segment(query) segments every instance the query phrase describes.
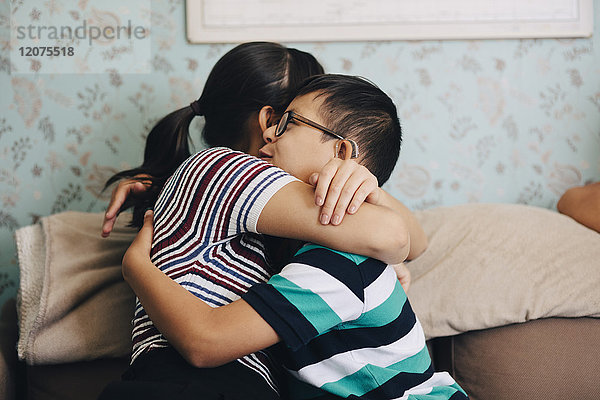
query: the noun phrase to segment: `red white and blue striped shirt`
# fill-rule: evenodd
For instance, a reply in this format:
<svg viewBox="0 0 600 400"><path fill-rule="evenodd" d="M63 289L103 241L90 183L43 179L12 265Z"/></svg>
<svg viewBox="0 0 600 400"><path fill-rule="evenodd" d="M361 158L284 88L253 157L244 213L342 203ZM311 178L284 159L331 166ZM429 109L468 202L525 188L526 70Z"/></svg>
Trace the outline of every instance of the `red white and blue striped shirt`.
<svg viewBox="0 0 600 400"><path fill-rule="evenodd" d="M297 179L278 168L257 158L225 148L214 148L199 152L184 162L166 183L155 205L154 236L151 255L152 262L162 271L197 297L213 307L224 305L239 299L253 284L265 282L276 272L270 269L266 259L265 246L256 228L261 211L272 196L286 184ZM170 346L168 342L155 327L138 300L133 321L133 345L132 362L141 354L152 349ZM239 362L258 373L277 391L270 360L266 353L260 352L240 358Z"/></svg>

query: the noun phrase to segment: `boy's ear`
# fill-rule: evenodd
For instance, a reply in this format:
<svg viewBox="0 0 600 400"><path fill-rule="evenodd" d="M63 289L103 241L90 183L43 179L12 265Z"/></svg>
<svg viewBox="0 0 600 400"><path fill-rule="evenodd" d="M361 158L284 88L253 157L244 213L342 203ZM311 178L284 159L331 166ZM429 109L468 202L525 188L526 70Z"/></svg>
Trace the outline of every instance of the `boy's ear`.
<svg viewBox="0 0 600 400"><path fill-rule="evenodd" d="M263 132L271 126L276 123L275 114L274 109L270 106L263 106L259 112L258 120L261 131Z"/></svg>
<svg viewBox="0 0 600 400"><path fill-rule="evenodd" d="M341 139L337 141L336 145L335 154L336 152L335 157L345 160L351 159L352 153L352 147L351 143L347 140L341 140Z"/></svg>

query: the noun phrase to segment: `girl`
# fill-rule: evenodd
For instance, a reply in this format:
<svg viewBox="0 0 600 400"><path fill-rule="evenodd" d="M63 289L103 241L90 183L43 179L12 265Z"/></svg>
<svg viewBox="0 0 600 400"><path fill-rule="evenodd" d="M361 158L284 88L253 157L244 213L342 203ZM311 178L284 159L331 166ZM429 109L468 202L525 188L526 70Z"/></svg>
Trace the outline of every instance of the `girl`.
<svg viewBox="0 0 600 400"><path fill-rule="evenodd" d="M113 192L113 197L106 216L102 234L107 235L111 229L119 209L134 205L134 225L141 226L144 209L153 206L165 181L190 154L188 144L188 126L196 115L203 115L205 119L203 138L209 146L227 146L256 156L262 143L262 132L277 122L290 100L290 95L304 78L323 71L312 55L271 43L247 43L234 48L216 64L208 78L202 96L188 107L176 111L163 118L148 135L143 165L138 168L116 174L107 184L126 177ZM276 398L276 369L270 363L268 355L262 352L218 368L194 368L176 352L152 325L142 306L138 302L134 324L134 355L131 368L125 375L126 381L111 385L104 393L105 398L170 397L194 395L200 398ZM322 206L319 219L325 226L331 221L338 225L348 209L355 212L363 201L376 192L378 182L368 171L352 161L343 164L333 160L310 182L317 185L315 192L315 204ZM252 249L234 254L234 259L254 262L252 268L260 270L262 274L253 283L267 279L274 270L268 266L266 254L270 255L271 265L274 259L283 261L290 255L290 251L281 251L283 242L273 239L265 246L262 237L249 243L241 241L236 248ZM411 258L421 253L426 245L425 236L413 216L404 206L387 195L383 195L390 206L398 210L403 217L411 235ZM356 246L384 243L389 236L383 228L380 233L356 239ZM226 304L235 299L238 293L234 291L223 294L212 290L213 305ZM276 231L279 236L308 238L298 234L298 227L290 227L288 232ZM225 299L221 304L214 301L218 294ZM236 385L231 384L232 375L236 380ZM273 253L282 254L278 259Z"/></svg>

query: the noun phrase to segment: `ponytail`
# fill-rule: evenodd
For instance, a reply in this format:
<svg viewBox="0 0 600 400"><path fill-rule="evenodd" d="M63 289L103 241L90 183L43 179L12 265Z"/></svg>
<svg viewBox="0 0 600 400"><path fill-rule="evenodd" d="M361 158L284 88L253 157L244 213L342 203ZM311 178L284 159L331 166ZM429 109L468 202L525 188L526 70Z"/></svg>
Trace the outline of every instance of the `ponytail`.
<svg viewBox="0 0 600 400"><path fill-rule="evenodd" d="M191 109L194 111L195 115L202 116L204 115L200 103L200 99L198 100L196 100L191 103L190 104Z"/></svg>
<svg viewBox="0 0 600 400"><path fill-rule="evenodd" d="M159 193L166 181L185 160L190 157L189 136L189 127L193 118L201 112L197 102L193 102L191 105L175 111L162 118L152 129L147 136L143 164L139 167L117 173L106 182L104 189L120 179L131 179L146 182L151 182L147 191L135 197L128 196L120 211L133 207L133 216L130 226L142 227L144 214L147 208L153 208L157 200ZM135 177L138 175L147 175L147 177Z"/></svg>

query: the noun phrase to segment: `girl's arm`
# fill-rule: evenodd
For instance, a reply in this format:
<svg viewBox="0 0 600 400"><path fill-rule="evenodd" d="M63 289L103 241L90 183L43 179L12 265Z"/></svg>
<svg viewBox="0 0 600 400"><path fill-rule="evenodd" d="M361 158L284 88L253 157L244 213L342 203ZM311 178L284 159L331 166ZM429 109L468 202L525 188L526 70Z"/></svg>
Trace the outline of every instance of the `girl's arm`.
<svg viewBox="0 0 600 400"><path fill-rule="evenodd" d="M409 252L406 258L408 260L414 259L423 253L428 246L428 239L423 229L414 214L402 203L379 187L380 195L378 204L392 209L400 215L406 225L410 238L410 247Z"/></svg>
<svg viewBox="0 0 600 400"><path fill-rule="evenodd" d="M324 245L339 250L365 255L393 264L399 263L405 260L410 251L410 239L405 221L401 214L385 206L364 204L356 214L346 217L347 221L340 225L324 225L319 222L320 207L314 204L314 187L298 180L286 185L269 198L265 207L256 209L253 213L258 220L256 231L273 236L304 240ZM212 165L210 160L211 154L224 151L217 149L198 156L196 160L207 168ZM129 183L119 187L130 188L136 187ZM243 155L241 165L246 165L243 156L251 160L250 156ZM124 196L117 196L113 191L113 199L122 199ZM240 185L234 179L231 185ZM108 207L114 213L115 207ZM256 164L257 160L247 162Z"/></svg>
<svg viewBox="0 0 600 400"><path fill-rule="evenodd" d="M332 159L320 172L314 174L310 183L315 187L311 195L314 200L307 202L305 196L307 189L301 185L294 185L298 199L293 192L284 197L285 201L297 199L296 203L283 204L284 208L275 207L274 211L283 213L270 216L262 214L264 233L288 238L308 240L337 249L370 256L392 264L404 261L404 246L409 243L408 252L405 258L410 260L421 254L427 248L427 237L417 220L407 207L378 187L377 179L364 167L351 160ZM108 236L116 220L120 208L128 197L144 192L147 188L141 181L133 179L121 181L114 190L103 223L102 236ZM365 201L372 204L384 206L358 216L356 224L352 227L346 225L335 233L345 233L345 235L330 237L331 229L327 227L331 221L333 225L340 225L347 211L349 215L355 214ZM295 213L301 210L297 207L304 207L302 215L310 220L296 218L293 226L290 222L282 225L280 221L286 221L291 209ZM403 238L406 230L409 238ZM390 215L390 211L394 211L397 215ZM353 229L358 224L361 229ZM272 228L280 234L273 233ZM273 219L276 226L270 223ZM396 218L401 216L401 222Z"/></svg>
<svg viewBox="0 0 600 400"><path fill-rule="evenodd" d="M355 214L346 216L344 222L339 225L324 225L319 222L320 208L314 205L314 188L306 183L296 181L287 184L271 197L261 212L257 226L258 232L274 236L297 239L315 243L342 251L373 257L389 264L395 264L403 262L409 253L410 245L410 238L405 221L401 214L385 206L364 203Z"/></svg>
<svg viewBox="0 0 600 400"><path fill-rule="evenodd" d="M352 160L345 160L338 158L333 158L325 165L320 172L312 175L309 183L315 186L315 204L321 207L320 221L325 224L330 222L336 226L342 221L346 213L353 214L359 209L364 202L388 207L400 214L406 225L410 238L410 249L407 260L414 259L424 252L428 245L428 239L420 224L412 212L402 203L380 188L376 177L365 167Z"/></svg>

